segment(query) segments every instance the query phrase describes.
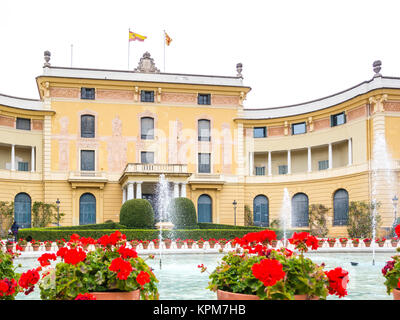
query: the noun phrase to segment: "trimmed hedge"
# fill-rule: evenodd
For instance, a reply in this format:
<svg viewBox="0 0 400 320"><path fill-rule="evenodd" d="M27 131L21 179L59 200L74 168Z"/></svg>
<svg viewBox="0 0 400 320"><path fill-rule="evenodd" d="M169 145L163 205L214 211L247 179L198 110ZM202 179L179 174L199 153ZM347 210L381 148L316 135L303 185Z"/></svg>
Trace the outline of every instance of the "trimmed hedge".
<svg viewBox="0 0 400 320"><path fill-rule="evenodd" d="M89 230L98 229L102 230L107 229L126 229L127 227L119 223L113 222L108 222L110 223L91 224L75 226L68 226L52 227L48 227L45 229L58 230ZM22 229L19 230L22 231Z"/></svg>
<svg viewBox="0 0 400 320"><path fill-rule="evenodd" d="M120 223L130 228L154 228L154 212L152 207L149 201L145 199L132 199L126 201L122 206L120 210Z"/></svg>
<svg viewBox="0 0 400 320"><path fill-rule="evenodd" d="M251 226L238 226L222 224L207 223L201 222L203 223L198 223L198 228L201 229L237 229L256 230L262 230L266 229L265 227Z"/></svg>
<svg viewBox="0 0 400 320"><path fill-rule="evenodd" d="M196 210L192 200L184 197L173 198L168 209L169 209L170 219L176 229L198 229L197 221Z"/></svg>
<svg viewBox="0 0 400 320"><path fill-rule="evenodd" d="M73 233L78 234L82 237L90 237L97 239L106 234L110 234L116 231L113 229L97 229L93 230L81 229L63 229L63 230L51 228L32 228L30 229L20 229L18 235L19 238L26 238L29 236L38 241L44 241L48 240L53 241L64 238L68 241ZM236 237L241 237L250 232L260 231L260 228L254 229L250 228L242 229L187 229L165 230L162 231L162 238L178 239L176 238L198 240L202 238L206 240L210 238L220 239L221 238L232 239ZM159 231L155 229L117 229L121 232L126 235L127 239L131 240L135 239L140 240L151 240L159 237ZM277 234L278 239L283 238L282 230L274 230ZM290 237L292 232L291 230L287 236Z"/></svg>

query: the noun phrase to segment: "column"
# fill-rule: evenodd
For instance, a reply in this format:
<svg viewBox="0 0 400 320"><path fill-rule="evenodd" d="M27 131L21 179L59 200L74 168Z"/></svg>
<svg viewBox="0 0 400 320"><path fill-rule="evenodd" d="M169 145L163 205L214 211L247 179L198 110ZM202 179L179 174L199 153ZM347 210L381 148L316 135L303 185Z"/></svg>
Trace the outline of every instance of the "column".
<svg viewBox="0 0 400 320"><path fill-rule="evenodd" d="M254 168L254 152L249 152L249 176L253 176Z"/></svg>
<svg viewBox="0 0 400 320"><path fill-rule="evenodd" d="M11 153L11 171L15 171L15 146L16 145L12 144Z"/></svg>
<svg viewBox="0 0 400 320"><path fill-rule="evenodd" d="M271 176L272 174L272 164L271 151L268 151L268 176Z"/></svg>
<svg viewBox="0 0 400 320"><path fill-rule="evenodd" d="M134 183L132 182L128 182L127 187L127 200L135 199L134 198Z"/></svg>
<svg viewBox="0 0 400 320"><path fill-rule="evenodd" d="M142 191L141 189L142 181L138 181L137 183L136 181L136 199L141 199L142 197Z"/></svg>
<svg viewBox="0 0 400 320"><path fill-rule="evenodd" d="M178 198L179 196L179 183L175 182L174 183L174 187L173 194L174 198Z"/></svg>
<svg viewBox="0 0 400 320"><path fill-rule="evenodd" d="M328 148L328 168L331 169L332 169L332 143L329 143Z"/></svg>
<svg viewBox="0 0 400 320"><path fill-rule="evenodd" d="M186 197L186 183L181 183L181 197Z"/></svg>
<svg viewBox="0 0 400 320"><path fill-rule="evenodd" d="M288 150L287 153L287 164L288 172L286 173L291 174L291 150Z"/></svg>
<svg viewBox="0 0 400 320"><path fill-rule="evenodd" d="M123 187L122 190L122 197L123 201L122 199L122 205L125 201L126 203L127 198L126 200L127 196L126 191L126 187Z"/></svg>
<svg viewBox="0 0 400 320"><path fill-rule="evenodd" d="M312 172L312 162L311 151L311 147L308 147L308 172Z"/></svg>
<svg viewBox="0 0 400 320"><path fill-rule="evenodd" d="M35 148L36 147L32 146L31 151L31 172L35 172Z"/></svg>
<svg viewBox="0 0 400 320"><path fill-rule="evenodd" d="M352 165L352 138L349 138L348 141L348 164L349 166Z"/></svg>

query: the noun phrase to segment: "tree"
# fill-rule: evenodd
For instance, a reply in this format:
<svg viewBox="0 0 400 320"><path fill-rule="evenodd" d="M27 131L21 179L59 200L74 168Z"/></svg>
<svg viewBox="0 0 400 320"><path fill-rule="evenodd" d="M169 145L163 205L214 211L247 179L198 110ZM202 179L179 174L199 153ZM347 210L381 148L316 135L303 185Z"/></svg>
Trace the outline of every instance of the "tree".
<svg viewBox="0 0 400 320"><path fill-rule="evenodd" d="M196 210L194 204L192 200L185 197L179 197L171 200L171 202L168 210L171 221L175 229L188 229L197 228L197 221Z"/></svg>
<svg viewBox="0 0 400 320"><path fill-rule="evenodd" d="M309 207L309 215L310 229L310 233L315 236L323 238L324 236L325 238L328 233L327 220L327 214L330 209L321 204L311 204Z"/></svg>
<svg viewBox="0 0 400 320"><path fill-rule="evenodd" d="M8 231L10 228L13 222L14 203L10 202L0 201L0 238L4 238L8 235Z"/></svg>
<svg viewBox="0 0 400 320"><path fill-rule="evenodd" d="M244 225L247 226L252 226L253 224L253 219L251 210L249 206L249 205L246 204L244 207Z"/></svg>
<svg viewBox="0 0 400 320"><path fill-rule="evenodd" d="M32 227L36 228L45 227L52 223L58 224L65 213L60 213L58 218L57 207L55 204L41 202L39 201L34 201L32 208Z"/></svg>
<svg viewBox="0 0 400 320"><path fill-rule="evenodd" d="M381 204L377 202L375 206L374 203L368 203L364 201L351 201L349 205L349 220L347 229L349 237L354 238L371 238L373 229L372 225L373 215L374 210L378 210ZM381 217L377 212L375 220L376 220L375 231L380 227L381 223Z"/></svg>

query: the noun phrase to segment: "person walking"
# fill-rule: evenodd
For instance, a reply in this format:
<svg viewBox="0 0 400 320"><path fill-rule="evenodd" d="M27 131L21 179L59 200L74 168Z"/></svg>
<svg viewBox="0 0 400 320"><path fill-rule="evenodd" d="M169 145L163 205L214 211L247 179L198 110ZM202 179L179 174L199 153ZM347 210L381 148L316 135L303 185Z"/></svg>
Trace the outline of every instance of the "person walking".
<svg viewBox="0 0 400 320"><path fill-rule="evenodd" d="M16 223L15 219L11 227L12 234L13 232L15 242L17 242L18 236L18 229L21 227Z"/></svg>

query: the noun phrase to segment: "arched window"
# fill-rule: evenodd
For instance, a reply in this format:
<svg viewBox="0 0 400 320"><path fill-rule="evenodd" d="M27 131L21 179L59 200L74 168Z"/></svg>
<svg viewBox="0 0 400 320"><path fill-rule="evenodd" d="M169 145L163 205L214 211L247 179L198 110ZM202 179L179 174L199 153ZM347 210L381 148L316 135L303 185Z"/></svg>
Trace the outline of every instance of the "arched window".
<svg viewBox="0 0 400 320"><path fill-rule="evenodd" d="M20 193L15 196L14 203L14 219L18 225L22 228L27 228L31 227L31 199L29 195L25 193Z"/></svg>
<svg viewBox="0 0 400 320"><path fill-rule="evenodd" d="M198 199L198 222L212 222L212 201L209 195L203 194Z"/></svg>
<svg viewBox="0 0 400 320"><path fill-rule="evenodd" d="M141 120L141 139L154 139L154 119L150 117L142 117Z"/></svg>
<svg viewBox="0 0 400 320"><path fill-rule="evenodd" d="M334 193L333 200L334 214L334 218L333 225L341 226L342 225L347 225L348 221L349 199L348 192L344 189L339 189Z"/></svg>
<svg viewBox="0 0 400 320"><path fill-rule="evenodd" d="M253 203L253 219L254 225L259 226L263 226L268 227L269 225L269 202L267 197L263 195L259 195L254 198Z"/></svg>
<svg viewBox="0 0 400 320"><path fill-rule="evenodd" d="M198 141L211 141L210 128L210 120L202 119L200 120L198 120Z"/></svg>
<svg viewBox="0 0 400 320"><path fill-rule="evenodd" d="M296 193L292 198L292 227L305 227L309 225L309 204L308 197L306 194L302 193Z"/></svg>
<svg viewBox="0 0 400 320"><path fill-rule="evenodd" d="M81 137L86 138L94 138L95 136L95 117L92 115L82 115L81 118Z"/></svg>
<svg viewBox="0 0 400 320"><path fill-rule="evenodd" d="M95 224L96 222L96 199L93 194L89 193L85 193L80 197L79 204L79 224L82 225L91 224Z"/></svg>

